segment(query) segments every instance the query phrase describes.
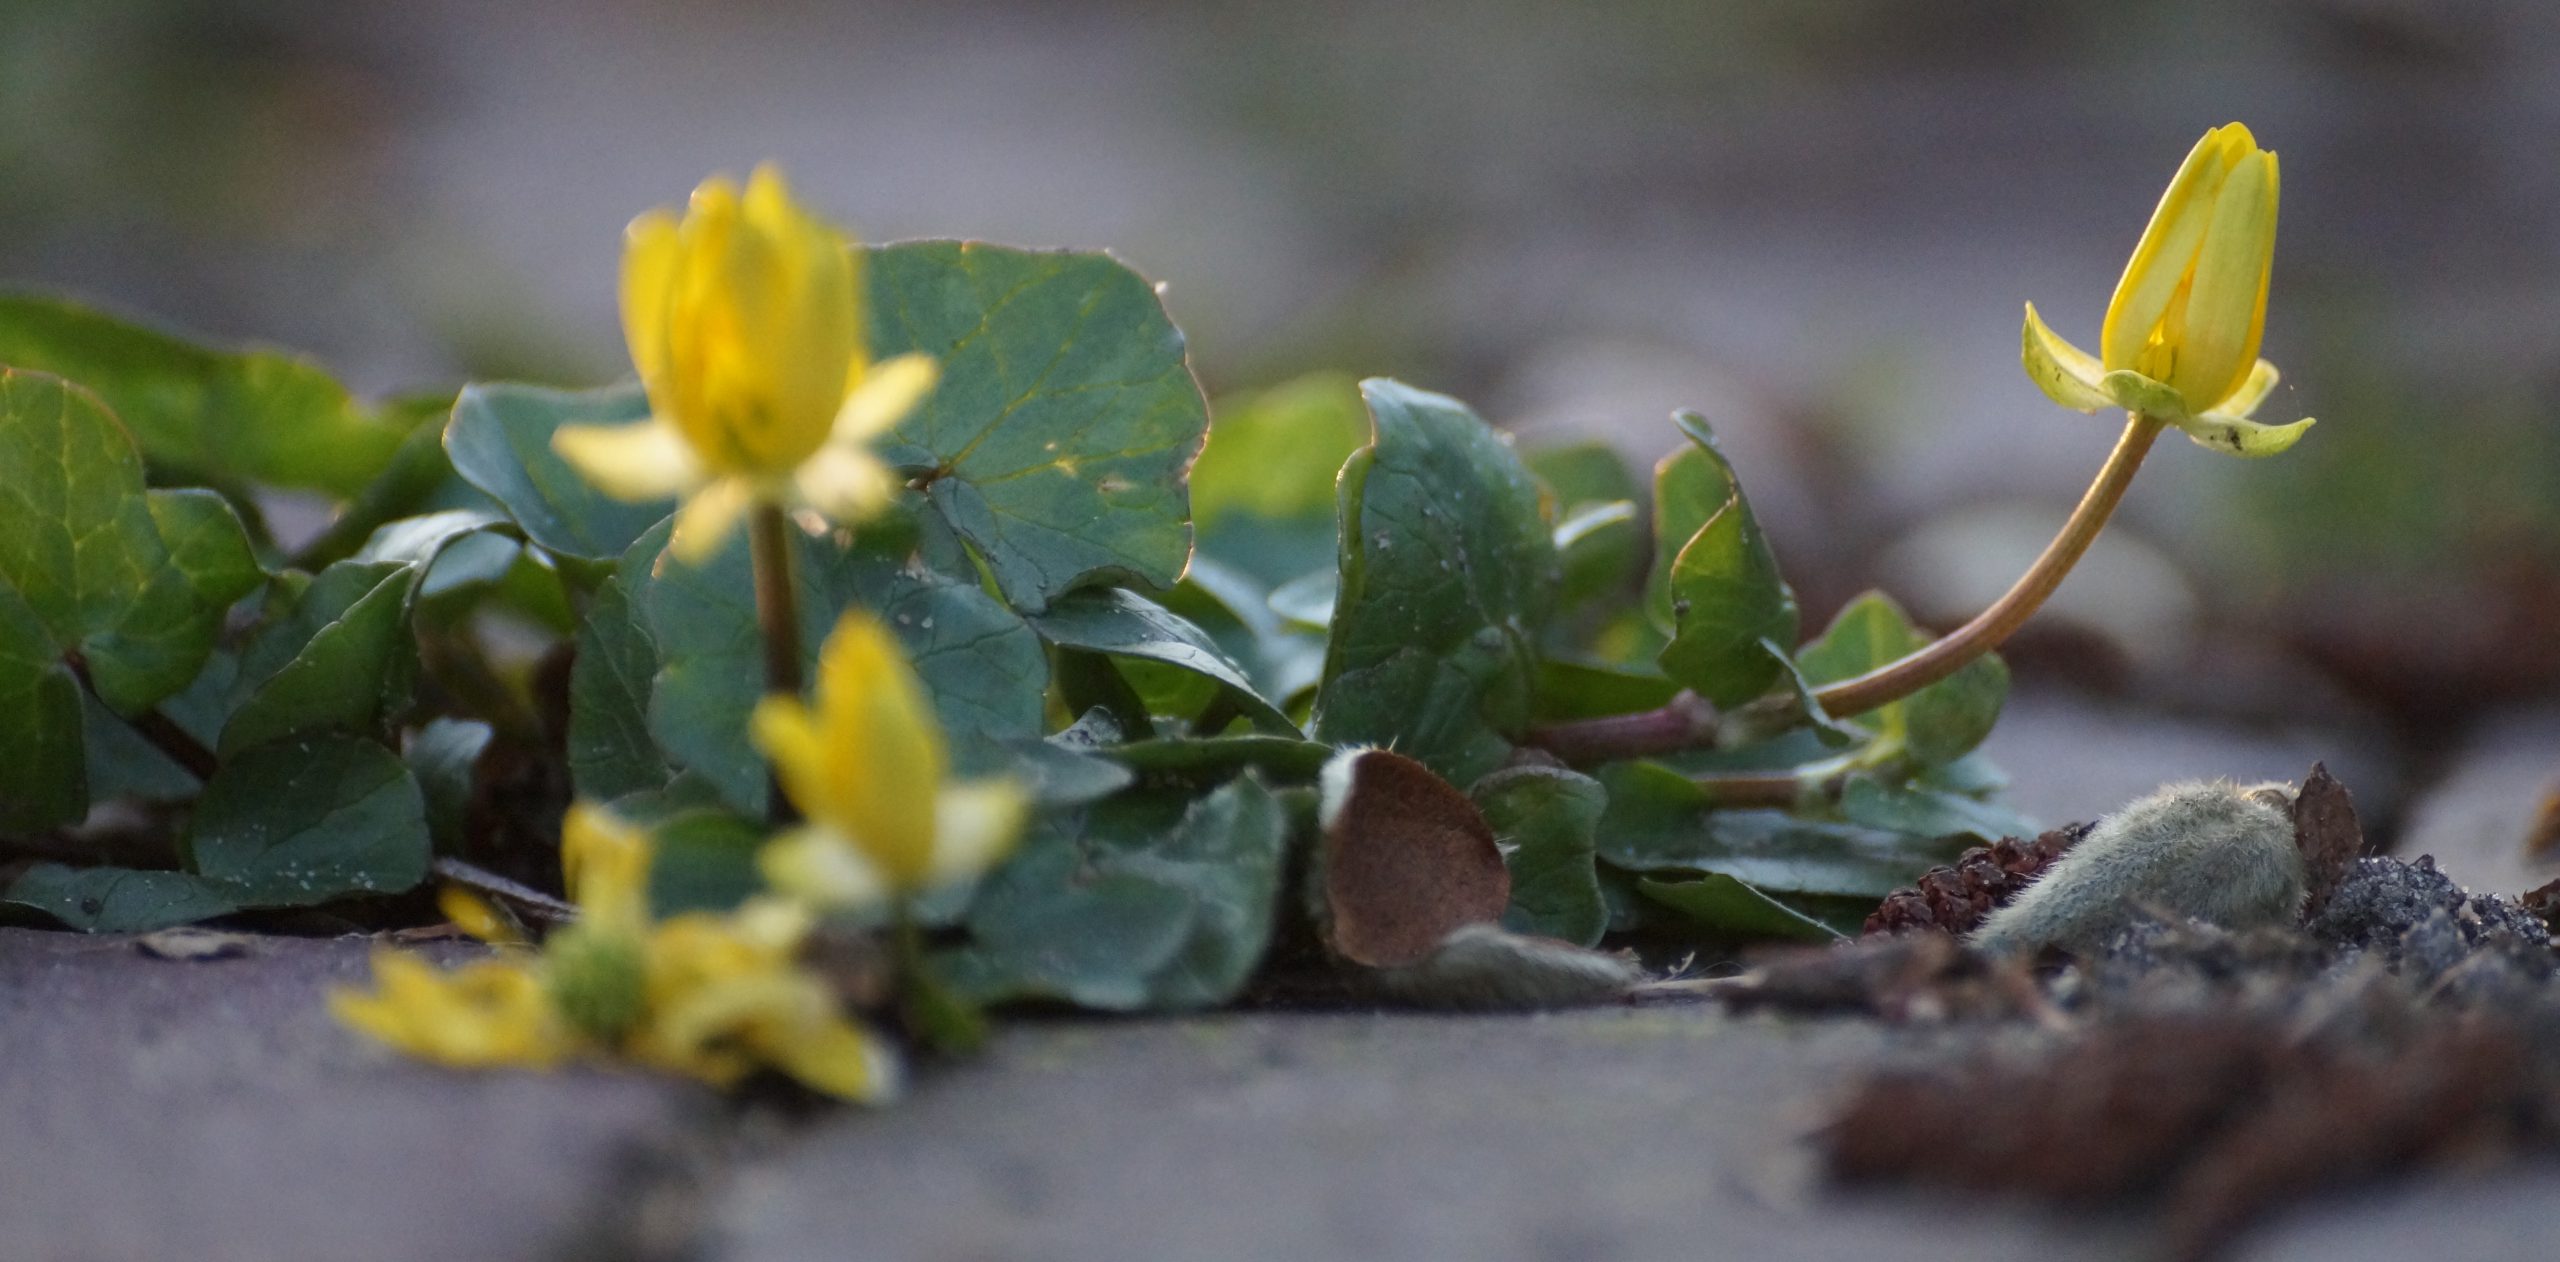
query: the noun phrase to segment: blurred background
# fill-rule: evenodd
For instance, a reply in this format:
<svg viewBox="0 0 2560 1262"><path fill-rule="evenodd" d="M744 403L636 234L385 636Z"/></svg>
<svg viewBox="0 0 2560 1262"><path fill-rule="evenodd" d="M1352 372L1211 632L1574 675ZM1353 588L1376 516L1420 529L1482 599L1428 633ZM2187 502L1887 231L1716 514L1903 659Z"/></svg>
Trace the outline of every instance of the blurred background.
<svg viewBox="0 0 2560 1262"><path fill-rule="evenodd" d="M1815 619L1875 583L1943 627L1997 594L2060 520L2114 438L2115 422L2055 409L2016 367L2023 301L2086 346L2159 189L2205 127L2240 118L2283 155L2286 193L2266 351L2288 374L2265 418L2323 418L2294 454L2251 465L2165 442L2100 550L2013 652L2022 688L1995 746L2030 814L2082 818L2167 777L2296 776L2321 756L2414 848L2516 847L2560 755L2560 155L2560 8L2530 0L2116 0L1684 2L1677 0L822 2L818 0L0 0L0 281L70 292L207 337L307 349L370 393L498 376L590 385L624 373L613 302L621 225L712 173L779 159L806 197L875 240L934 235L1111 249L1162 283L1212 395L1320 368L1393 375L1463 396L1529 441L1600 433L1644 463L1671 448L1670 409L1696 406L1714 420Z"/></svg>

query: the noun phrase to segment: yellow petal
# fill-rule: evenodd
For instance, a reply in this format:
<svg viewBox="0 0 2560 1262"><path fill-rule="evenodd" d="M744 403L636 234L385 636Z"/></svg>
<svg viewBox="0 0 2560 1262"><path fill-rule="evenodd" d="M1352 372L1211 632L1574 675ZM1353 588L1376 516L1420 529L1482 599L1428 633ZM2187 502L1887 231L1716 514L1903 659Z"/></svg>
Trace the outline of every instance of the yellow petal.
<svg viewBox="0 0 2560 1262"><path fill-rule="evenodd" d="M2232 170L2215 200L2212 218L2195 261L2174 368L2167 379L2199 411L2212 410L2241 385L2256 361L2263 329L2277 217L2278 185L2276 155L2262 151L2249 154Z"/></svg>
<svg viewBox="0 0 2560 1262"><path fill-rule="evenodd" d="M2118 285L2102 329L2101 358L2108 370L2133 369L2164 378L2167 366L2147 362L2146 352L2184 281L2211 220L2216 197L2224 180L2243 155L2255 149L2254 139L2243 125L2235 123L2211 130L2192 149L2163 196Z"/></svg>
<svg viewBox="0 0 2560 1262"><path fill-rule="evenodd" d="M2041 319L2032 303L2027 303L2022 341L2022 362L2030 378L2056 403L2085 412L2107 405L2112 401L2098 383L2104 374L2097 359L2056 335Z"/></svg>
<svg viewBox="0 0 2560 1262"><path fill-rule="evenodd" d="M832 441L843 444L862 444L894 427L935 390L939 381L939 362L922 353L907 353L871 366L845 395L834 422Z"/></svg>
<svg viewBox="0 0 2560 1262"><path fill-rule="evenodd" d="M1010 781L995 780L955 785L943 789L937 800L935 845L930 881L936 885L977 878L993 867L1012 850L1027 816L1030 803L1021 789Z"/></svg>
<svg viewBox="0 0 2560 1262"><path fill-rule="evenodd" d="M668 319L680 249L676 219L662 210L649 212L633 220L627 229L621 276L621 312L627 344L637 371L655 406L667 406L659 396L669 377Z"/></svg>
<svg viewBox="0 0 2560 1262"><path fill-rule="evenodd" d="M857 909L880 905L887 901L892 889L880 870L857 849L852 841L823 826L805 826L786 833L765 844L758 854L758 868L768 883L781 892L825 909Z"/></svg>
<svg viewBox="0 0 2560 1262"><path fill-rule="evenodd" d="M851 1102L880 1103L894 1098L902 1090L902 1068L894 1050L867 1030L838 1016L799 1022L776 1030L767 1038L768 1050L779 1068L810 1089Z"/></svg>
<svg viewBox="0 0 2560 1262"><path fill-rule="evenodd" d="M453 923L474 938L494 945L513 946L527 945L528 940L520 924L513 917L461 886L448 884L439 889L437 898L439 910Z"/></svg>
<svg viewBox="0 0 2560 1262"><path fill-rule="evenodd" d="M2215 414L2245 418L2251 416L2280 381L2280 373L2272 363L2260 358L2238 388L2218 406L2210 410Z"/></svg>
<svg viewBox="0 0 2560 1262"><path fill-rule="evenodd" d="M833 817L824 821L854 841L898 889L912 889L926 879L931 866L936 798L947 773L947 757L937 716L894 634L868 615L854 610L843 617L822 650L818 682L821 738L829 763Z"/></svg>
<svg viewBox="0 0 2560 1262"><path fill-rule="evenodd" d="M523 964L509 960L482 960L447 973L403 952L381 951L372 958L378 990L373 994L341 989L330 996L331 1012L343 1023L407 1054L455 1067L514 1065L546 1068L575 1050L566 1032L553 1017L538 980Z"/></svg>
<svg viewBox="0 0 2560 1262"><path fill-rule="evenodd" d="M647 833L624 822L604 808L583 802L573 804L564 816L561 855L567 890L580 908L582 927L635 934L645 929L649 919L647 888L654 847Z"/></svg>
<svg viewBox="0 0 2560 1262"><path fill-rule="evenodd" d="M553 449L592 484L612 498L630 503L674 498L703 484L706 474L690 443L674 425L655 418L632 425L564 425L553 434Z"/></svg>
<svg viewBox="0 0 2560 1262"><path fill-rule="evenodd" d="M794 486L799 499L831 520L854 525L872 517L892 499L900 483L886 465L866 451L832 443L820 449L801 465L794 477Z"/></svg>
<svg viewBox="0 0 2560 1262"><path fill-rule="evenodd" d="M2315 422L2309 417L2287 425L2271 425L2224 413L2209 413L2176 423L2197 445L2226 454L2249 458L2260 458L2281 453L2294 445Z"/></svg>
<svg viewBox="0 0 2560 1262"><path fill-rule="evenodd" d="M765 755L789 800L805 815L827 817L837 813L830 791L831 779L818 721L814 713L796 697L768 696L760 700L751 714L749 733L752 743Z"/></svg>
<svg viewBox="0 0 2560 1262"><path fill-rule="evenodd" d="M677 511L668 550L680 563L697 566L717 553L737 523L755 501L750 482L735 476L718 479L697 490Z"/></svg>

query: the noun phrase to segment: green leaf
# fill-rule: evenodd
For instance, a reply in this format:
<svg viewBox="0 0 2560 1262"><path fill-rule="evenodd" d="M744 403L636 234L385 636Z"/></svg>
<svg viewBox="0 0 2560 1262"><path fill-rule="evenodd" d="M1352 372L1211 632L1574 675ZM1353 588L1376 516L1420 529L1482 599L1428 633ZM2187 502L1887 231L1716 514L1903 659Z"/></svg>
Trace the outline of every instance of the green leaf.
<svg viewBox="0 0 2560 1262"><path fill-rule="evenodd" d="M90 791L84 751L83 691L52 647L48 629L15 591L0 584L0 713L9 717L0 723L0 834L37 833L79 821L90 806Z"/></svg>
<svg viewBox="0 0 2560 1262"><path fill-rule="evenodd" d="M1291 625L1271 605L1271 593L1254 577L1203 556L1196 555L1183 581L1162 598L1166 607L1204 630L1231 660L1241 664L1257 692L1285 710L1295 710L1301 697L1311 695L1322 674L1324 646L1323 636ZM1328 556L1331 547L1328 525Z"/></svg>
<svg viewBox="0 0 2560 1262"><path fill-rule="evenodd" d="M87 932L148 932L240 911L235 892L224 883L182 872L137 870L111 867L81 868L50 862L34 865L10 885L2 901L44 912L72 929Z"/></svg>
<svg viewBox="0 0 2560 1262"><path fill-rule="evenodd" d="M1032 628L1053 645L1161 663L1214 682L1261 729L1294 735L1299 731L1284 712L1256 692L1241 666L1227 656L1203 630L1152 601L1122 588L1095 588L1069 593L1029 620Z"/></svg>
<svg viewBox="0 0 2560 1262"><path fill-rule="evenodd" d="M340 385L306 359L271 351L224 352L212 350L58 299L20 294L0 296L0 363L60 375L91 389L122 418L161 481L201 481L237 490L252 482L316 490L341 498L357 494L383 469L414 424L415 410L398 407L372 409L354 402Z"/></svg>
<svg viewBox="0 0 2560 1262"><path fill-rule="evenodd" d="M1331 744L1389 744L1457 783L1470 783L1500 764L1529 714L1537 632L1548 614L1559 575L1537 484L1505 441L1457 401L1379 378L1363 384L1372 415L1375 440L1347 463L1340 481L1340 585L1314 721L1319 738Z"/></svg>
<svg viewBox="0 0 2560 1262"><path fill-rule="evenodd" d="M1097 578L1126 579L1164 588L1178 580L1192 545L1183 472L1202 448L1207 409L1187 362L1184 343L1148 282L1107 254L1021 251L971 242L941 241L872 248L866 266L875 356L921 351L940 361L937 391L901 423L885 452L893 462L924 477L931 505L973 547L1009 604L1030 612Z"/></svg>
<svg viewBox="0 0 2560 1262"><path fill-rule="evenodd" d="M1512 900L1502 924L1517 932L1553 937L1584 946L1596 944L1608 927L1608 912L1594 864L1594 836L1607 804L1607 792L1592 778L1558 768L1520 767L1497 772L1474 785L1470 794L1506 850L1504 859L1512 877Z"/></svg>
<svg viewBox="0 0 2560 1262"><path fill-rule="evenodd" d="M223 755L299 733L327 729L364 734L380 733L406 704L417 666L417 649L408 627L409 604L421 567L410 562L349 560L333 564L314 577L289 608L262 628L242 651L232 710L218 745Z"/></svg>
<svg viewBox="0 0 2560 1262"><path fill-rule="evenodd" d="M1332 745L1284 736L1251 734L1206 738L1173 737L1136 741L1111 747L1103 752L1141 773L1207 781L1223 780L1248 769L1260 770L1272 778L1290 781L1312 780L1336 751Z"/></svg>
<svg viewBox="0 0 2560 1262"><path fill-rule="evenodd" d="M401 892L425 879L432 850L421 788L398 757L372 741L330 732L257 746L228 759L206 787L188 827L187 844L197 874L230 885L243 906L299 906L354 892Z"/></svg>
<svg viewBox="0 0 2560 1262"><path fill-rule="evenodd" d="M1842 716L1871 731L1882 740L1900 743L1902 753L1916 767L1924 768L1952 762L1977 746L1989 733L2003 705L2008 687L2008 670L1996 655L1986 653L1952 676L1903 699L1862 715ZM1895 603L1881 593L1869 592L1843 609L1820 637L1799 650L1794 660L1806 679L1820 685L1853 678L1918 650L1929 642Z"/></svg>
<svg viewBox="0 0 2560 1262"><path fill-rule="evenodd" d="M1643 896L1679 912L1691 927L1720 938L1739 940L1779 940L1832 941L1847 936L1737 878L1714 872L1695 880L1671 882L1643 878L1637 885Z"/></svg>
<svg viewBox="0 0 2560 1262"><path fill-rule="evenodd" d="M1558 599L1568 609L1630 592L1641 567L1644 545L1637 504L1622 500L1583 507L1562 518L1552 534L1560 559L1562 576Z"/></svg>
<svg viewBox="0 0 2560 1262"><path fill-rule="evenodd" d="M437 852L451 854L461 850L466 840L469 809L474 792L474 767L494 735L488 723L437 717L410 737L402 757L422 792L430 834Z"/></svg>
<svg viewBox="0 0 2560 1262"><path fill-rule="evenodd" d="M1529 453L1524 459L1533 474L1551 491L1561 518L1593 506L1616 502L1631 502L1642 498L1641 486L1614 445L1606 440L1591 439L1544 447Z"/></svg>
<svg viewBox="0 0 2560 1262"><path fill-rule="evenodd" d="M1840 805L1843 816L1853 824L1929 837L1961 837L1989 842L2009 837L2033 838L2038 832L2032 821L2005 807L1957 793L1922 787L1890 786L1865 777L1852 778L1844 787Z"/></svg>
<svg viewBox="0 0 2560 1262"><path fill-rule="evenodd" d="M46 912L76 929L104 932L148 931L254 908L308 906L351 893L395 893L413 888L427 876L431 846L421 790L397 756L371 742L332 733L250 749L225 762L198 800L186 837L193 873L37 865L10 886L6 901Z"/></svg>
<svg viewBox="0 0 2560 1262"><path fill-rule="evenodd" d="M946 976L960 992L979 1001L1049 998L1105 1010L1196 1010L1224 1003L1243 990L1269 943L1278 906L1288 831L1286 814L1272 794L1248 776L1197 800L1162 791L1124 794L1078 811L1044 817L1017 855L986 881L966 920L973 944L943 961Z"/></svg>
<svg viewBox="0 0 2560 1262"><path fill-rule="evenodd" d="M695 910L729 912L765 888L755 857L771 832L762 824L723 810L698 808L678 812L654 824L655 858L650 871L650 901L655 914L664 917Z"/></svg>
<svg viewBox="0 0 2560 1262"><path fill-rule="evenodd" d="M1777 683L1781 665L1760 647L1763 640L1792 643L1800 631L1798 606L1733 474L1702 417L1685 411L1674 416L1692 446L1665 459L1657 470L1657 578L1649 603L1672 636L1657 659L1668 676L1722 706L1740 705Z"/></svg>
<svg viewBox="0 0 2560 1262"><path fill-rule="evenodd" d="M574 392L511 384L486 384L467 387L457 399L443 442L457 474L498 501L535 544L559 554L590 560L609 560L624 554L639 537L673 511L674 501L632 505L604 496L552 450L552 436L564 424L631 424L649 416L648 400L637 384Z"/></svg>
<svg viewBox="0 0 2560 1262"><path fill-rule="evenodd" d="M1609 716L1657 708L1669 702L1681 690L1679 685L1653 669L1610 665L1549 655L1539 662L1533 715L1538 721L1547 722Z"/></svg>
<svg viewBox="0 0 2560 1262"><path fill-rule="evenodd" d="M1708 793L1685 775L1650 762L1626 762L1605 767L1598 776L1610 799L1597 833L1599 859L1619 868L1638 873L1722 873L1772 893L1878 898L1906 884L1930 866L1950 860L1963 843L1802 818L1775 810L1710 810Z"/></svg>
<svg viewBox="0 0 2560 1262"><path fill-rule="evenodd" d="M647 729L652 680L659 666L656 646L631 603L619 577L600 583L579 626L571 669L566 755L576 794L602 802L666 785L673 772Z"/></svg>
<svg viewBox="0 0 2560 1262"><path fill-rule="evenodd" d="M1356 382L1344 375L1320 372L1246 395L1221 398L1214 408L1208 443L1190 475L1190 493L1199 542L1193 561L1213 560L1270 588L1317 570L1330 571L1336 559L1335 482L1346 459L1369 440L1369 420Z"/></svg>
<svg viewBox="0 0 2560 1262"><path fill-rule="evenodd" d="M978 587L905 567L898 560L796 532L792 536L804 670L813 679L818 654L844 609L865 607L898 634L934 702L959 774L999 773L1011 765L1006 743L1040 735L1049 663L1037 637L1021 618ZM649 729L671 763L709 779L733 807L751 816L763 812L769 791L766 766L746 736L747 718L762 690L762 646L754 611L752 573L744 531L733 534L721 551L697 567L659 556L668 530L662 524L637 542L619 570L634 608L641 610L658 651L658 668L649 693Z"/></svg>
<svg viewBox="0 0 2560 1262"><path fill-rule="evenodd" d="M21 643L11 653L23 659L79 654L101 699L119 713L131 714L184 687L203 666L228 606L256 586L260 576L240 524L225 501L206 490L146 492L141 459L119 422L87 391L39 373L0 369L0 522L0 584L16 591L35 624L12 618L14 633L27 636L40 623L46 644Z"/></svg>

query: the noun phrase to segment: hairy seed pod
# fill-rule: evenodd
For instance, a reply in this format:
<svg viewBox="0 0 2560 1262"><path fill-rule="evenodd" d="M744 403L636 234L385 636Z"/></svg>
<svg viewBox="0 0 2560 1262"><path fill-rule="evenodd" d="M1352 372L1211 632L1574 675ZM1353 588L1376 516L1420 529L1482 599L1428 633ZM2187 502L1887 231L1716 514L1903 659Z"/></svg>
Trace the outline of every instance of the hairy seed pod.
<svg viewBox="0 0 2560 1262"><path fill-rule="evenodd" d="M2031 953L2049 946L2082 956L2095 954L2118 932L2149 913L2174 914L2234 930L2292 922L2304 898L2306 876L2290 815L2292 788L2284 785L2241 786L2212 782L2169 785L2103 819L2009 905L1993 913L1969 941L1980 950L1996 954Z"/></svg>

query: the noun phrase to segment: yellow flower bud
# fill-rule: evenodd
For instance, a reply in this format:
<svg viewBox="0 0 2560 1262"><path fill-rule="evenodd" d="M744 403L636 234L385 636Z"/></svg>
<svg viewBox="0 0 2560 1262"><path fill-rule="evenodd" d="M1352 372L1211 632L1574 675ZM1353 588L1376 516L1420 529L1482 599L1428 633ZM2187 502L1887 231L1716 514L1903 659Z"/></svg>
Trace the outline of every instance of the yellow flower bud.
<svg viewBox="0 0 2560 1262"><path fill-rule="evenodd" d="M684 496L671 547L682 560L698 561L711 554L741 515L755 502L804 504L840 521L856 521L889 501L897 480L868 450L870 440L894 426L936 386L937 368L929 357L910 353L876 365L868 357L856 254L846 236L797 205L775 168L756 169L743 191L718 176L699 185L682 219L662 210L640 216L628 229L621 288L624 331L653 415L639 425L564 425L552 440L560 455L608 495L633 502Z"/></svg>
<svg viewBox="0 0 2560 1262"><path fill-rule="evenodd" d="M2085 411L2110 404L2178 427L2203 446L2243 456L2273 455L2296 442L2311 420L2275 427L2248 419L2279 379L2275 367L2260 358L2279 197L2278 157L2260 148L2246 126L2234 123L2209 131L2188 156L2165 192L2119 283L2101 329L2101 355L2093 356L2058 337L2028 304L2022 358L2030 377L2056 402Z"/></svg>
<svg viewBox="0 0 2560 1262"><path fill-rule="evenodd" d="M2234 123L2210 131L2193 149L2163 197L2114 294L2102 332L2102 364L2109 371L2128 369L2176 389L2194 412L2211 411L2238 388L2256 361L2263 331L2278 209L2278 156L2259 148L2245 125Z"/></svg>
<svg viewBox="0 0 2560 1262"><path fill-rule="evenodd" d="M794 697L767 697L754 712L750 736L771 761L782 786L809 823L769 843L760 860L772 885L820 905L861 905L976 876L1010 852L1029 806L1018 785L1002 780L952 783L944 737L929 698L892 632L864 613L848 612L821 650L815 710Z"/></svg>

